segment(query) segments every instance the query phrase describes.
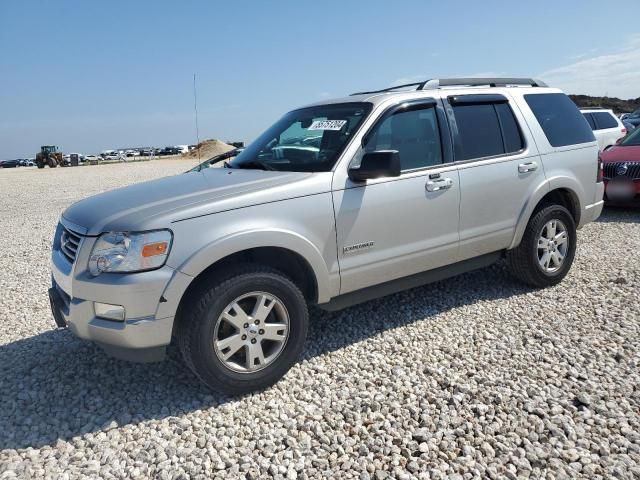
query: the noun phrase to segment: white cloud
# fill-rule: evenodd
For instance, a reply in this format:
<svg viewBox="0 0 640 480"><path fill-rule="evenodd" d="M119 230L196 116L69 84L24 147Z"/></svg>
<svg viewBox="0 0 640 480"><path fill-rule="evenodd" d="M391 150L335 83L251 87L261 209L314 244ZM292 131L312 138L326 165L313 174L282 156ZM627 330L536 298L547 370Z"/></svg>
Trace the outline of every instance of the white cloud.
<svg viewBox="0 0 640 480"><path fill-rule="evenodd" d="M540 74L539 77L551 86L560 88L567 93L576 94L587 94L597 96L607 96L627 99L640 97L640 35L636 34L628 38L627 44L620 51L580 59L568 65L552 69Z"/></svg>

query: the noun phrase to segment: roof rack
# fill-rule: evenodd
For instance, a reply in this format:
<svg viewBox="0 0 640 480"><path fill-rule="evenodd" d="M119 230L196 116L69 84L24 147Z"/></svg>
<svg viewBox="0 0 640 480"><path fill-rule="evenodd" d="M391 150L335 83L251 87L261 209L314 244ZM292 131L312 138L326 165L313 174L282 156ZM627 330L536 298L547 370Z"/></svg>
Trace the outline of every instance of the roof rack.
<svg viewBox="0 0 640 480"><path fill-rule="evenodd" d="M424 85L427 81L418 82L405 84L389 87L384 89L368 91L357 92L350 94L351 96L369 94L389 92L400 89L404 88L413 87L418 87L413 90L421 90Z"/></svg>
<svg viewBox="0 0 640 480"><path fill-rule="evenodd" d="M528 78L512 78L506 77L502 78L498 77L494 78L490 77L472 77L468 78L455 78L433 79L390 87L384 89L369 91L357 92L350 95L356 95L380 93L390 92L396 90L411 87L417 87L413 90L425 90L438 89L442 87L461 86L478 86L503 87L513 85L518 85L534 87L547 87L547 84L539 80Z"/></svg>

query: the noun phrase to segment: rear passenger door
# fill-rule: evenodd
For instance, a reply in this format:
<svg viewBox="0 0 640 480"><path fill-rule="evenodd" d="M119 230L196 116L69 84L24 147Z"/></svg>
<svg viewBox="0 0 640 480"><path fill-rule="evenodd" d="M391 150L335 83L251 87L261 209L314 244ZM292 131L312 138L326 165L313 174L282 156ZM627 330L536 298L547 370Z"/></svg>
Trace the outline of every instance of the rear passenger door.
<svg viewBox="0 0 640 480"><path fill-rule="evenodd" d="M534 143L519 110L513 107L506 96L498 94L475 94L471 95L453 95L445 99L454 141L454 156L459 172L461 196L460 205L460 260L466 259L507 248L511 244L518 219L532 193L545 180L543 167Z"/></svg>

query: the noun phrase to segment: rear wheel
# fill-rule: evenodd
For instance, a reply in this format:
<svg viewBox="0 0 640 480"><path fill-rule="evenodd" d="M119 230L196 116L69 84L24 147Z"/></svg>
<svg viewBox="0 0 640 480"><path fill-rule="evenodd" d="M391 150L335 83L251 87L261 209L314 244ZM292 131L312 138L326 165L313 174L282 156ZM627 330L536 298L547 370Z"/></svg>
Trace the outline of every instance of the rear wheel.
<svg viewBox="0 0 640 480"><path fill-rule="evenodd" d="M518 247L507 252L507 265L511 273L521 281L529 285L540 288L557 284L566 276L572 264L575 255L576 243L576 228L574 218L565 207L558 205L546 205L536 212L529 221L521 242Z"/></svg>
<svg viewBox="0 0 640 480"><path fill-rule="evenodd" d="M179 319L177 338L185 362L203 382L213 389L227 394L240 394L264 388L274 383L284 375L297 360L302 351L308 324L307 304L299 288L287 277L275 270L257 265L246 265L232 270L221 278L202 288L191 296Z"/></svg>

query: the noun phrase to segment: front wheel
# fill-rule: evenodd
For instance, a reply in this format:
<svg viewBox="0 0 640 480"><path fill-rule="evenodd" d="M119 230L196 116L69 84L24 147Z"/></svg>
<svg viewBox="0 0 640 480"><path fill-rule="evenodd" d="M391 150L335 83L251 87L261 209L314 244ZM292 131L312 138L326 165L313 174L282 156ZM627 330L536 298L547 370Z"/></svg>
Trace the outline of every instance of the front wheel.
<svg viewBox="0 0 640 480"><path fill-rule="evenodd" d="M529 285L540 288L554 285L560 282L567 274L572 264L575 255L576 245L576 226L573 217L567 209L560 205L548 205L537 211L529 221L519 246L507 252L507 266L511 273L519 280Z"/></svg>
<svg viewBox="0 0 640 480"><path fill-rule="evenodd" d="M303 348L308 326L308 311L306 302L299 288L288 278L276 270L256 265L247 265L233 270L191 296L179 319L177 338L185 362L198 377L212 389L229 394L241 394L267 387L281 378L299 358Z"/></svg>

